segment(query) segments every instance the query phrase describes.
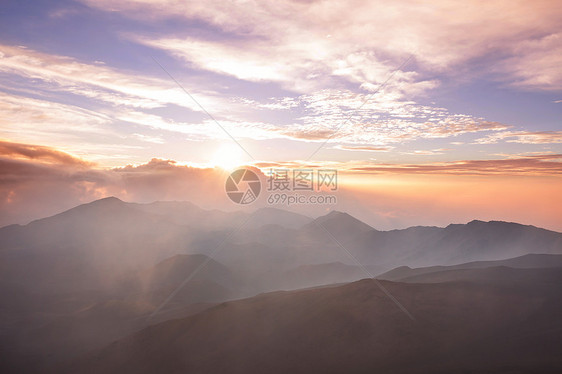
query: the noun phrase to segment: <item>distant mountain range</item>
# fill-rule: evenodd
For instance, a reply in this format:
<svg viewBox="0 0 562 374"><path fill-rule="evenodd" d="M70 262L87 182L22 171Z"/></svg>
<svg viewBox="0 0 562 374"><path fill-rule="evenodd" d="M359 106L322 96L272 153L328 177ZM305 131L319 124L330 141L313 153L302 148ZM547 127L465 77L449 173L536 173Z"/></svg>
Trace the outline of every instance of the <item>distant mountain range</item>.
<svg viewBox="0 0 562 374"><path fill-rule="evenodd" d="M278 209L261 209L253 213L208 211L187 202L126 203L116 198L106 198L82 205L54 216L34 221L27 225L11 225L0 229L0 293L4 307L0 309L0 349L10 353L3 364L9 371L40 370L82 355L156 323L201 313L221 302L250 297L264 292L319 287L352 282L375 275L379 278L401 282L398 289L411 290L407 284L465 282L481 285L485 281L498 287L518 283L516 277L520 276L534 284L541 275L562 267L562 234L516 223L473 221L464 225L450 225L444 228L430 227L414 227L402 230L379 231L345 213L334 211L315 219Z"/></svg>
<svg viewBox="0 0 562 374"><path fill-rule="evenodd" d="M450 225L446 228L428 227L414 227L402 230L378 231L347 214L335 211L314 220L294 213L272 208L261 209L253 214L202 210L193 204L184 202L163 202L148 204L126 203L116 198L107 198L82 205L52 217L41 219L24 226L14 225L0 229L0 253L3 278L22 286L26 285L42 292L72 292L76 290L109 289L129 273L143 270L169 257L179 254L213 254L213 258L224 265L239 278L248 294L280 288L270 280L303 266L337 263L344 265L356 265L349 254L355 257L374 275L399 266L419 267L511 258L531 253L562 254L562 234L530 226L525 226L513 223L473 221L465 225ZM339 278L336 271L331 283L351 280L349 273ZM303 287L315 284L314 280L303 280ZM367 275L363 272L357 279ZM294 287L301 286L292 281ZM236 229L244 222L243 228Z"/></svg>

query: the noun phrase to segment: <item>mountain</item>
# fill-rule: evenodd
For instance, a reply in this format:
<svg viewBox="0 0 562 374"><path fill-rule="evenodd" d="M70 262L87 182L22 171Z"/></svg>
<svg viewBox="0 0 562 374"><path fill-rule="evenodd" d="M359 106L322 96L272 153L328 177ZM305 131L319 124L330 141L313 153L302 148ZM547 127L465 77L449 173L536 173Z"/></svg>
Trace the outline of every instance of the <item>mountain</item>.
<svg viewBox="0 0 562 374"><path fill-rule="evenodd" d="M18 304L9 303L0 311L3 318L0 333L0 343L9 344L9 353L5 356L17 362L28 362L34 366L19 371L39 371L43 362L56 362L85 353L89 350L101 348L113 341L158 321L187 316L210 307L215 302L219 302L242 296L239 292L237 281L228 269L221 264L203 255L177 255L160 262L152 267L127 275L108 292L80 292L42 296L26 293ZM156 316L148 317L175 291L175 295ZM184 284L185 279L204 264L205 271L199 271L188 283Z"/></svg>
<svg viewBox="0 0 562 374"><path fill-rule="evenodd" d="M373 269L378 274L400 266L421 267L440 265L451 265L476 261L488 261L505 259L530 254L562 254L562 234L540 228L512 223L493 221L489 222L473 221L465 225L450 225L444 228L434 227L413 227L401 230L379 231L344 213L334 211L298 229L290 229L278 226L246 227L233 235L232 242L244 247L242 251L245 258L256 258L258 263L266 263L268 259L274 259L279 271L283 272L301 266L340 262L344 264L355 264L354 257L363 265ZM231 263L219 253L218 258L229 267ZM231 251L228 256L235 256Z"/></svg>
<svg viewBox="0 0 562 374"><path fill-rule="evenodd" d="M130 300L148 302L155 308L161 303L175 290L181 287L170 306L194 303L223 301L238 295L241 286L236 278L228 268L216 261L211 259L204 255L176 255L162 261L153 267L138 272L128 277L117 287L119 294ZM183 284L189 276L190 282Z"/></svg>
<svg viewBox="0 0 562 374"><path fill-rule="evenodd" d="M272 208L261 208L250 214L238 211L232 212L226 212L218 210L206 210L201 208L190 202L184 201L159 201L147 204L129 203L130 206L142 211L158 215L178 225L183 225L202 230L216 230L233 229L246 220L248 220L247 225L253 227L259 227L267 225L277 225L291 229L297 229L312 221L308 217L292 212L280 209Z"/></svg>
<svg viewBox="0 0 562 374"><path fill-rule="evenodd" d="M485 261L506 259L533 253L540 254L562 254L562 234L540 228L513 223L493 221L489 222L472 221L464 225L450 225L445 228L429 227L414 227L402 230L380 231L374 230L358 235L346 244L347 249L354 254L364 264L380 266L389 270L399 266L422 267L438 265L451 265L475 261Z"/></svg>
<svg viewBox="0 0 562 374"><path fill-rule="evenodd" d="M109 287L127 272L144 268L174 254L184 252L195 233L188 228L170 222L159 216L138 210L133 206L115 198L106 198L82 205L54 216L34 221L24 226L10 226L0 229L0 252L2 281L10 282L27 287L34 292L61 293L82 290L101 289Z"/></svg>
<svg viewBox="0 0 562 374"><path fill-rule="evenodd" d="M537 280L548 279L551 275L554 282L558 282L557 277L562 268L534 268L516 269L504 266L497 267L478 268L472 269L446 270L412 276L403 279L402 282L413 283L433 283L456 282L470 282L482 284L500 284L508 286L519 285L524 288L526 284L532 284Z"/></svg>
<svg viewBox="0 0 562 374"><path fill-rule="evenodd" d="M82 205L52 217L41 219L24 226L13 225L0 229L0 282L14 284L36 293L56 293L109 288L126 274L148 268L165 259L178 254L210 254L234 273L246 275L246 284L252 283L258 284L270 275L278 276L297 267L339 262L347 265L355 263L350 256L356 257L363 265L375 268L378 273L400 266L421 267L510 258L531 253L562 254L562 234L534 227L512 223L473 221L465 225L450 225L446 228L428 227L414 227L402 230L378 231L345 213L334 211L311 222L306 217L282 210L267 208L256 211L254 216L216 211L206 211L186 202L160 202L149 204L126 203L116 198L107 198ZM236 220L235 228L245 219L250 219L240 230L229 227ZM334 283L341 280L334 277Z"/></svg>
<svg viewBox="0 0 562 374"><path fill-rule="evenodd" d="M318 230L319 225L321 227L320 234L326 235L326 231L338 241L345 242L354 237L360 234L373 231L372 227L346 213L333 210L326 215L316 218L313 223L309 224L309 230Z"/></svg>
<svg viewBox="0 0 562 374"><path fill-rule="evenodd" d="M349 255L335 241L346 241L360 233L364 233L374 229L369 226L345 213L334 211L304 225L299 222L298 227L293 229L277 225L266 225L255 227L249 223L241 230L234 232L227 250L221 251L215 255L218 260L231 268L244 268L246 273L256 276L262 275L267 278L255 282L262 285L275 284L281 288L287 287L289 283L297 285L295 277L292 282L286 283L281 278L287 276L291 276L288 272L300 267L315 266L317 270L323 267L326 272L322 277L331 283L341 282L342 278L337 273L331 274L325 264L340 263L343 267L353 262ZM300 286L305 287L311 284L308 280L303 282ZM273 290L279 288L268 288L261 291ZM356 280L359 278L353 277L348 280ZM318 282L310 280L314 285Z"/></svg>
<svg viewBox="0 0 562 374"><path fill-rule="evenodd" d="M26 225L12 225L0 229L0 296L4 304L0 310L0 348L6 361L27 367L15 372L38 371L47 365L61 363L147 327L164 321L192 316L223 302L271 291L300 289L354 281L367 276L356 265L355 258L374 275L401 266L405 266L383 276L404 280L399 289L418 286L405 283L470 283L479 285L478 278L502 288L517 283L518 274L532 285L537 281L534 270L518 273L500 266L535 268L553 267L562 252L561 233L511 223L474 221L464 225L451 225L445 228L429 227L414 227L402 230L378 231L345 213L335 211L311 221L303 216L277 209L263 209L252 213L208 211L186 202L127 203L115 198L106 198L82 205L54 216L38 220ZM164 308L151 318L147 318L172 294ZM495 283L497 273L505 280ZM520 259L503 260L523 255ZM463 262L484 261L470 264Z"/></svg>
<svg viewBox="0 0 562 374"><path fill-rule="evenodd" d="M127 203L115 198L106 198L82 205L57 215L35 221L25 226L13 225L0 229L0 293L14 307L10 310L34 310L52 295L59 300L62 295L75 295L71 301L47 304L68 307L67 311L87 306L95 293L100 301L131 273L143 271L172 256L186 254L211 255L237 279L235 290L230 289L223 294L250 295L271 290L308 287L312 285L336 283L358 279L341 273L336 268L354 265L353 256L375 275L400 266L420 267L502 259L533 253L562 254L562 234L534 227L512 223L473 221L465 225L450 225L446 228L428 227L414 227L402 230L378 231L345 213L334 211L302 226L307 217L276 209L263 209L257 212L254 220L238 230L223 228L204 228L207 224L228 225L229 220L244 217L238 214L203 210L190 203L161 202L150 204ZM200 227L191 227L188 222L200 223ZM341 263L335 267L322 264Z"/></svg>
<svg viewBox="0 0 562 374"><path fill-rule="evenodd" d="M228 213L217 211L206 211L188 202L159 202L148 204L126 203L112 196L79 206L54 216L34 221L27 225L12 225L0 229L0 281L20 285L35 292L59 293L110 288L126 274L132 271L142 270L176 254L204 254L213 250L243 220L249 218L247 214L238 212ZM251 219L252 228L258 230L263 225L285 231L284 225L297 226L307 221L306 217L276 209L266 209Z"/></svg>
<svg viewBox="0 0 562 374"><path fill-rule="evenodd" d="M260 208L252 214L248 225L254 227L269 225L278 225L290 229L298 229L312 221L310 218L300 214L280 209L272 208Z"/></svg>
<svg viewBox="0 0 562 374"><path fill-rule="evenodd" d="M155 325L116 342L71 364L65 371L75 373L149 373L158 372L177 373L188 372L211 373L343 373L391 372L396 373L449 373L453 372L496 373L553 373L562 371L562 357L558 354L562 339L562 322L559 317L562 309L558 286L562 280L562 269L552 269L552 273L529 269L512 269L515 273L532 271L536 274L522 282L507 285L501 271L488 283L456 282L433 284L404 284L381 281L385 288L408 309L416 320L409 319L372 280L365 280L342 286L287 292L276 292L238 301L227 302L192 316Z"/></svg>
<svg viewBox="0 0 562 374"><path fill-rule="evenodd" d="M173 223L186 226L200 230L208 230L231 229L235 227L237 223L247 217L247 213L237 212L225 212L218 210L205 210L190 202L182 201L159 201L151 203L145 204L128 203L132 206L139 210L160 216Z"/></svg>
<svg viewBox="0 0 562 374"><path fill-rule="evenodd" d="M383 279L393 281L403 281L415 276L445 271L483 268L505 266L503 267L520 268L552 268L550 267L562 268L562 255L530 254L505 260L489 261L478 261L448 266L435 266L413 269L407 266L402 266L376 276L379 279Z"/></svg>
<svg viewBox="0 0 562 374"><path fill-rule="evenodd" d="M267 280L270 284L268 288L271 290L289 290L341 283L347 283L369 277L370 276L357 266L349 265L337 262L323 264L307 265L300 266L282 273L277 277L271 277Z"/></svg>

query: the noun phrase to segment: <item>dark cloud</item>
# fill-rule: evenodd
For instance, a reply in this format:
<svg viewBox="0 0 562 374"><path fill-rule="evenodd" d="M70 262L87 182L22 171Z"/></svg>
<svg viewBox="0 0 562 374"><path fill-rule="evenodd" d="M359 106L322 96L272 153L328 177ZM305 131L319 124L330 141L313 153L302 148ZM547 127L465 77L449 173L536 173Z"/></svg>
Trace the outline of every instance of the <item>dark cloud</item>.
<svg viewBox="0 0 562 374"><path fill-rule="evenodd" d="M13 223L23 223L32 219L53 214L81 203L101 196L101 188L112 183L110 177L106 172L87 167L81 163L69 163L70 158L61 157L59 163L45 163L36 158L24 160L20 159L13 159L3 156L0 160L0 226Z"/></svg>

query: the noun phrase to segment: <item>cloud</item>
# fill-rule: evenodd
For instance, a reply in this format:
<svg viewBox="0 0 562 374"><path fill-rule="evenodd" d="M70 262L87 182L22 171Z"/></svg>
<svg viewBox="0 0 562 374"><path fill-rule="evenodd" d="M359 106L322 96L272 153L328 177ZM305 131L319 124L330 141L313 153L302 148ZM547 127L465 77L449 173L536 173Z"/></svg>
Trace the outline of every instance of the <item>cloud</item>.
<svg viewBox="0 0 562 374"><path fill-rule="evenodd" d="M562 171L562 154L534 154L495 160L472 160L443 163L409 164L378 164L359 161L349 163L288 161L284 162L261 162L255 165L263 170L255 169L263 178L268 168L322 168L337 169L341 186L338 196L338 209L360 214L364 219L386 228L432 222L447 224L459 217L466 220L481 217L486 211L494 218L509 216L511 220L527 222L530 207L540 203L544 211L535 218L546 226L559 227L560 212L550 198L559 199L560 176ZM145 163L114 168L103 168L56 149L35 145L4 142L0 142L0 226L15 223L25 223L37 218L51 215L89 201L108 196L116 196L126 201L145 202L160 200L190 201L205 208L242 209L228 200L224 192L224 184L228 173L220 169L195 167L164 159L153 159ZM448 175L478 176L477 183L471 184L457 178L442 181ZM378 220L377 215L381 210L386 212L395 211L396 221ZM552 183L544 183L543 176L553 176ZM527 177L514 179L507 183L505 178L523 175ZM510 189L509 199L505 198L505 189ZM503 198L502 205L496 206L498 198ZM431 207L444 206L437 212ZM372 185L368 176L374 177Z"/></svg>
<svg viewBox="0 0 562 374"><path fill-rule="evenodd" d="M264 109L277 110L291 110L299 107L300 103L300 99L293 97L278 97L280 98L273 97L269 98L265 101L262 102L242 97L237 97L232 99L246 106Z"/></svg>
<svg viewBox="0 0 562 374"><path fill-rule="evenodd" d="M348 170L354 172L383 173L414 174L436 174L459 175L536 175L547 175L560 176L562 172L562 154L545 154L543 155L532 155L524 157L492 160L470 160L428 164L382 164L352 167Z"/></svg>
<svg viewBox="0 0 562 374"><path fill-rule="evenodd" d="M153 143L158 144L164 144L165 142L165 140L164 139L160 137L154 136L145 135L137 133L132 133L131 136L145 142Z"/></svg>
<svg viewBox="0 0 562 374"><path fill-rule="evenodd" d="M409 101L402 101L392 97L364 94L355 94L348 90L323 90L316 93L298 97L304 109L304 115L299 118L299 123L289 125L279 130L282 135L295 139L310 141L324 141L331 136L330 142L343 142L353 144L366 144L377 147L383 147L419 139L432 139L452 137L470 133L508 130L510 126L502 123L490 121L468 115L450 113L444 108L422 105Z"/></svg>
<svg viewBox="0 0 562 374"><path fill-rule="evenodd" d="M541 90L558 91L562 90L562 60L562 32L558 32L535 39L524 41L513 47L513 57L508 58L500 66L504 73L508 74L508 82L513 86L531 90Z"/></svg>
<svg viewBox="0 0 562 374"><path fill-rule="evenodd" d="M229 209L234 207L224 193L224 184L228 173L218 168L205 168L179 164L174 160L153 159L146 163L115 168L105 168L62 151L50 147L1 141L0 146L0 226L15 223L25 223L29 220L54 214L82 203L108 196L116 196L126 201L147 202L162 200L191 201L202 207Z"/></svg>
<svg viewBox="0 0 562 374"><path fill-rule="evenodd" d="M80 203L104 196L107 192L106 186L113 184L110 175L103 171L97 169L88 162L63 152L47 147L16 143L2 142L0 149L0 226L15 223L23 223L33 219L57 213L61 210L70 208Z"/></svg>
<svg viewBox="0 0 562 374"><path fill-rule="evenodd" d="M235 77L242 80L257 82L281 82L285 87L301 91L305 91L317 86L318 77L328 75L330 70L323 66L324 58L320 55L305 57L300 54L302 46L288 46L284 49L277 50L273 56L269 51L270 47L269 42L254 42L251 49L244 45L228 44L190 39L160 39L156 40L136 39L136 41L154 48L163 49L184 60L193 67Z"/></svg>
<svg viewBox="0 0 562 374"><path fill-rule="evenodd" d="M95 134L112 134L106 126L110 121L110 117L106 115L79 107L46 100L37 99L15 95L10 95L0 92L0 127L0 133L5 137L16 137L21 140L28 141L44 141L48 139L58 144L65 140L74 140Z"/></svg>
<svg viewBox="0 0 562 374"><path fill-rule="evenodd" d="M438 148L440 149L426 150L416 150L409 152L404 152L405 154L418 155L426 155L430 156L435 155L441 155L445 153L446 151L450 151L452 149L444 148Z"/></svg>
<svg viewBox="0 0 562 374"><path fill-rule="evenodd" d="M506 131L487 135L486 137L478 139L474 142L477 144L495 144L501 141L505 141L510 143L533 144L547 144L562 143L562 131L540 131L536 132L524 131Z"/></svg>
<svg viewBox="0 0 562 374"><path fill-rule="evenodd" d="M304 113L291 124L284 125L261 121L250 121L219 116L219 123L227 132L237 139L265 140L270 139L288 139L296 141L324 141L330 137L332 142L344 142L350 145L367 144L372 147L391 149L393 144L424 138L440 138L453 137L467 133L505 130L510 126L465 115L454 115L442 108L418 105L411 102L397 101L344 91L327 90L311 95L304 95L290 100L286 98L268 101L275 109L299 106ZM128 139L138 142L122 146L122 150L140 143L163 144L163 133L180 134L186 139L196 141L227 139L228 135L212 120L179 121L160 115L128 108L115 108L107 114L53 101L0 93L0 112L4 114L0 119L0 136L28 142L42 142L54 146L72 144L73 148L84 154L88 144L95 144L99 154L107 145L107 138L123 143L122 134L116 125L120 123L134 125L130 131L136 131ZM109 158L119 146L108 148L103 157ZM89 147L95 152L96 147Z"/></svg>
<svg viewBox="0 0 562 374"><path fill-rule="evenodd" d="M313 49L307 41L288 45L272 58L264 51L272 45L266 38L257 44L257 49L248 48L244 38L226 43L215 41L188 41L188 47L184 49L185 39L163 39L156 42L143 40L154 47L168 46L179 54L192 53L196 57L192 62L202 68L206 64L197 60L209 58L241 79L276 80L292 84L301 80L316 85L321 81L311 69L319 65L335 78L343 77L361 85L359 95L350 89L321 89L291 97L271 98L258 103L254 100L242 98L233 99L221 98L206 91L196 99L217 118L222 126L235 138L256 140L285 139L296 141L321 141L342 142L351 145L367 144L372 147L389 148L396 144L415 140L454 137L468 133L507 130L510 126L467 115L450 113L446 109L417 103L407 98L418 95L435 86L435 81L422 79L415 71L397 71L389 85L377 92L378 84L391 74L400 58L388 57L382 63L377 53L365 51L354 52L342 60L336 61ZM141 143L162 144L166 132L180 134L187 140L196 141L227 138L226 134L211 120L199 118L188 120L169 119L166 113L153 110L174 105L197 111L202 110L170 80L164 80L121 71L99 63L87 64L68 57L47 54L24 48L0 45L0 72L26 78L36 88L40 96L43 89L49 93L39 98L0 94L0 112L5 113L2 136L27 142L46 142L51 145L98 143L102 149L108 138L123 139L123 124L132 124L135 135L129 138L128 147L137 147L136 153L143 153ZM97 112L58 102L51 94L56 92L76 95L102 103L103 107ZM291 110L290 118L279 121L273 111ZM327 38L326 53L332 53L332 38ZM260 60L255 62L236 61L244 58ZM305 62L293 64L294 59Z"/></svg>
<svg viewBox="0 0 562 374"><path fill-rule="evenodd" d="M453 175L491 176L551 176L560 177L562 170L562 154L533 152L518 154L501 154L499 159L463 160L444 162L404 163L385 163L361 160L354 160L346 162L332 161L309 161L297 160L281 162L256 162L255 166L261 168L286 168L290 169L307 168L325 168L336 169L347 176L354 179L359 176L371 174L376 175L382 174L393 175ZM434 149L436 150L412 152L414 154L427 155L441 154L449 149Z"/></svg>
<svg viewBox="0 0 562 374"><path fill-rule="evenodd" d="M128 122L158 130L162 130L186 135L189 140L230 139L226 132L236 138L241 139L245 138L257 140L263 139L280 138L278 127L264 122L236 121L225 119L220 120L220 126L214 121L209 119L194 123L180 122L165 118L161 116L146 113L138 111L124 111L116 114L116 118L122 121Z"/></svg>
<svg viewBox="0 0 562 374"><path fill-rule="evenodd" d="M80 167L89 167L95 165L92 163L66 153L49 147L34 145L9 142L0 140L0 157L7 157L16 160L32 160L49 164L57 164Z"/></svg>
<svg viewBox="0 0 562 374"><path fill-rule="evenodd" d="M124 16L142 18L154 22L164 22L169 18L181 16L189 20L197 20L233 36L223 43L193 38L163 37L140 37L145 43L181 56L199 68L235 76L241 79L281 81L297 88L318 87L314 81L327 75L338 76L353 82L378 84L410 54L414 54L419 72L424 72L428 77L435 72L464 76L493 72L509 83L528 89L549 90L559 88L559 38L562 9L555 0L540 0L531 2L502 0L498 1L474 0L465 6L453 1L440 0L429 3L419 0L411 0L391 3L384 1L284 1L236 2L228 3L210 0L203 3L184 3L171 0L150 1L144 0L129 0L117 2L106 0L82 0L92 7L108 11L121 11ZM430 89L435 83L421 75L407 77L409 73L403 70L395 82L422 83ZM475 63L476 69L470 71L469 64Z"/></svg>
<svg viewBox="0 0 562 374"><path fill-rule="evenodd" d="M126 200L147 202L159 200L188 200L204 207L223 207L229 203L224 193L224 185L227 173L221 169L215 168L202 168L179 164L174 160L153 159L146 163L138 165L130 165L123 167L111 169L108 173L118 178L122 191L119 195Z"/></svg>
<svg viewBox="0 0 562 374"><path fill-rule="evenodd" d="M198 69L235 77L239 79L254 82L277 82L283 87L301 93L306 93L332 86L341 77L355 83L359 83L364 90L375 91L379 89L379 84L392 75L393 79L388 81L385 87L385 91L400 97L407 95L411 98L438 86L438 82L434 80L419 80L419 74L413 71L394 71L409 56L402 56L394 60L381 62L371 53L357 52L347 56L336 56L328 40L301 40L279 45L275 49L269 40L253 40L250 47L245 40L224 42L199 40L191 38L183 39L152 39L132 37L137 42L158 49L162 49L183 60L190 66Z"/></svg>
<svg viewBox="0 0 562 374"><path fill-rule="evenodd" d="M393 147L384 147L362 146L355 146L341 145L337 145L334 149L339 149L349 151L354 151L375 152L387 152L393 149Z"/></svg>
<svg viewBox="0 0 562 374"><path fill-rule="evenodd" d="M0 72L19 76L33 81L31 87L35 90L41 88L52 91L71 93L103 102L112 106L123 106L137 108L151 109L173 104L198 112L202 111L172 80L153 78L131 72L123 72L99 63L84 63L69 57L43 53L26 48L6 45L0 45ZM222 107L229 107L228 100L221 100L218 95L213 96L208 94L209 90L194 89L198 100L204 107L217 110Z"/></svg>

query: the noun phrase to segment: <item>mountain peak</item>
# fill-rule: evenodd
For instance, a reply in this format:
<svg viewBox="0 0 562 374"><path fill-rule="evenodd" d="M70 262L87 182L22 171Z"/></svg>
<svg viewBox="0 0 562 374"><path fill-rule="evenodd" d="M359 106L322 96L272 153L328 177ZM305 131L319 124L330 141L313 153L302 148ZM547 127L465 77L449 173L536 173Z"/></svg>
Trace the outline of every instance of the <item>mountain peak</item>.
<svg viewBox="0 0 562 374"><path fill-rule="evenodd" d="M521 224L519 223L506 221L496 220L485 221L476 219L475 219L464 225L462 224L451 224L448 226L457 226L476 227L480 226L499 227L509 227L509 226L513 227L517 226L518 227L528 227L530 228L535 226Z"/></svg>
<svg viewBox="0 0 562 374"><path fill-rule="evenodd" d="M366 224L349 214L348 213L335 210L332 210L327 214L323 216L316 218L316 221L321 222L336 220L359 222L365 225L367 225Z"/></svg>
<svg viewBox="0 0 562 374"><path fill-rule="evenodd" d="M486 222L481 220L475 219L467 223L469 225L479 224L486 223Z"/></svg>
<svg viewBox="0 0 562 374"><path fill-rule="evenodd" d="M118 198L113 196L107 197L92 201L78 206L74 208L69 210L70 211L80 210L87 209L99 209L116 208L121 207L128 204Z"/></svg>
<svg viewBox="0 0 562 374"><path fill-rule="evenodd" d="M339 231L344 232L348 231L349 234L355 234L359 232L371 231L373 228L360 220L354 217L347 213L335 210L332 210L331 212L323 216L318 217L314 221L317 223L321 224L327 228L331 231Z"/></svg>
<svg viewBox="0 0 562 374"><path fill-rule="evenodd" d="M124 203L123 201L118 198L114 196L108 196L110 197L106 197L96 200L92 201L91 204L100 203L100 204L109 203Z"/></svg>
<svg viewBox="0 0 562 374"><path fill-rule="evenodd" d="M332 210L331 212L324 216L327 217L337 217L341 216L350 217L352 216L347 213L336 210Z"/></svg>
<svg viewBox="0 0 562 374"><path fill-rule="evenodd" d="M332 210L327 214L316 218L316 221L320 222L324 222L330 220L334 220L334 219L350 221L350 220L359 221L359 220L349 214L348 213L336 210Z"/></svg>

